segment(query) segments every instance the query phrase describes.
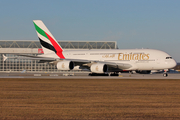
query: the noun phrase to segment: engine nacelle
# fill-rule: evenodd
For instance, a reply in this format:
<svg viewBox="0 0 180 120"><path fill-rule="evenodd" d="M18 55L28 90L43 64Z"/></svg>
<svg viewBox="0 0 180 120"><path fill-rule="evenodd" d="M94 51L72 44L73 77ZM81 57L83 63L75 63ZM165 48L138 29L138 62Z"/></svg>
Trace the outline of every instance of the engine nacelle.
<svg viewBox="0 0 180 120"><path fill-rule="evenodd" d="M72 61L68 61L64 60L65 61L61 61L57 63L57 69L60 70L72 70L74 67L74 63Z"/></svg>
<svg viewBox="0 0 180 120"><path fill-rule="evenodd" d="M108 71L108 68L106 64L98 63L94 64L92 64L90 68L91 72L96 73L103 73Z"/></svg>

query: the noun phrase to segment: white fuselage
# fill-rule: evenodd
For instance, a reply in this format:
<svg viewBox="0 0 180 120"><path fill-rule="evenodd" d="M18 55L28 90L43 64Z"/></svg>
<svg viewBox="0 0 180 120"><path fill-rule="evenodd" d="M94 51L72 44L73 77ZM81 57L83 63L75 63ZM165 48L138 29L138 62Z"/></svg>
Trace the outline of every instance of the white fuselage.
<svg viewBox="0 0 180 120"><path fill-rule="evenodd" d="M176 66L176 62L175 61L171 56L164 52L159 50L149 49L112 49L106 50L108 49L104 49L102 50L69 50L63 51L63 56L64 54L65 59L74 59L85 60L94 61L99 62L97 61L105 62L109 62L118 64L118 63L122 64L122 63L126 64L126 63L131 65L132 67L124 70L153 70L168 69L172 68ZM56 58L60 58L55 54L45 54L41 56L43 56Z"/></svg>

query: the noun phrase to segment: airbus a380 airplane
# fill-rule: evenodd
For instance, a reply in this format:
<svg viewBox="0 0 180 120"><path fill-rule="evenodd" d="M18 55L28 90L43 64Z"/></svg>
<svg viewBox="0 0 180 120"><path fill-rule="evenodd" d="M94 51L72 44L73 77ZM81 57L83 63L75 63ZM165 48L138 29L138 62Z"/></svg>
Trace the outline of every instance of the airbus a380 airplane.
<svg viewBox="0 0 180 120"><path fill-rule="evenodd" d="M58 70L63 70L84 69L88 69L93 73L110 73L112 72L117 73L124 70L131 71L141 71L162 70L167 70L176 66L176 62L175 61L171 56L164 52L159 50L149 49L117 49L105 50L107 49L99 50L63 50L61 46L58 43L50 32L41 20L33 20L35 28L41 44L44 54L36 56L34 56L33 55L33 59L38 59L43 61L52 63L56 65ZM167 76L166 72L162 75ZM26 57L32 57L32 56L28 56L24 55Z"/></svg>

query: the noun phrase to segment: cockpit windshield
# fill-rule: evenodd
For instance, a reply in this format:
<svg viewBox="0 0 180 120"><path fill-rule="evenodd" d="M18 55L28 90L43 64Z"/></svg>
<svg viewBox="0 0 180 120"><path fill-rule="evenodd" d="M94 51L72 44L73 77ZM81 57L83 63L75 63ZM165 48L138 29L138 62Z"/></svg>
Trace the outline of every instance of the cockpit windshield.
<svg viewBox="0 0 180 120"><path fill-rule="evenodd" d="M166 57L166 59L172 59L172 57Z"/></svg>

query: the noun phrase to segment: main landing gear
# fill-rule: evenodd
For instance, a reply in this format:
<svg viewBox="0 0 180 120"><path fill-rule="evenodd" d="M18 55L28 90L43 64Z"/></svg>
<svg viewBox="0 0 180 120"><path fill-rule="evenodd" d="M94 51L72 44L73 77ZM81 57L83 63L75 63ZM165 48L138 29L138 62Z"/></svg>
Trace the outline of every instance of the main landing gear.
<svg viewBox="0 0 180 120"><path fill-rule="evenodd" d="M118 76L122 73L120 72L110 72L109 71L108 76Z"/></svg>

